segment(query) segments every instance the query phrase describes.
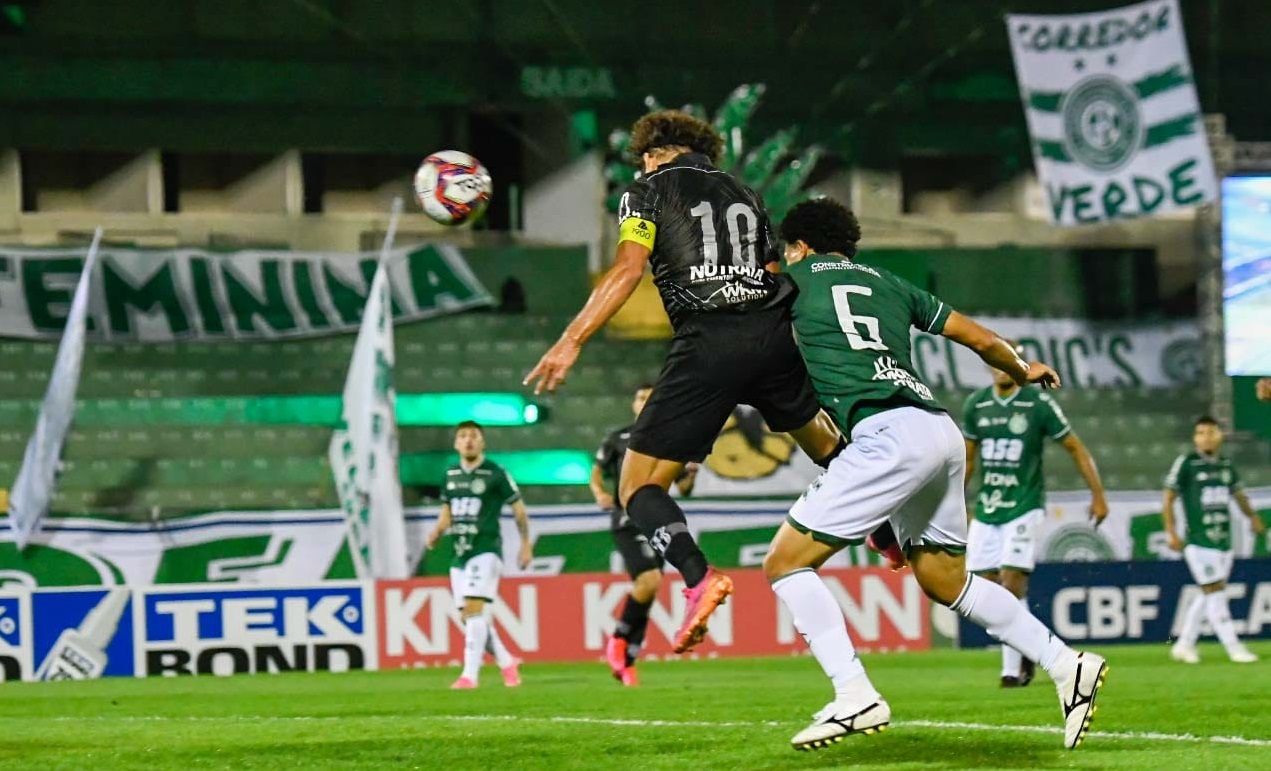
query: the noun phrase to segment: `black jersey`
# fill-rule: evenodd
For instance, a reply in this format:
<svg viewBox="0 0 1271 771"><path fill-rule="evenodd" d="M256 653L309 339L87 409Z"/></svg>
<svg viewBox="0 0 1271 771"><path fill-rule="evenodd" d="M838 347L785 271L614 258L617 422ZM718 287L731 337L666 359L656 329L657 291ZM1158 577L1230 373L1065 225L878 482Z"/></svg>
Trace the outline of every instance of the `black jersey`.
<svg viewBox="0 0 1271 771"><path fill-rule="evenodd" d="M651 246L653 278L672 324L677 330L685 318L699 313L740 312L777 306L791 296L793 289L764 268L779 259L769 219L757 194L730 175L712 166L704 155L688 152L633 183L622 197L619 209L620 238Z"/></svg>
<svg viewBox="0 0 1271 771"><path fill-rule="evenodd" d="M632 425L612 430L605 438L595 454L595 463L601 470L603 475L612 481L610 490L616 501L618 496L621 470L624 458L629 447ZM611 512L612 526L616 528L620 525L623 518L623 513L620 506Z"/></svg>

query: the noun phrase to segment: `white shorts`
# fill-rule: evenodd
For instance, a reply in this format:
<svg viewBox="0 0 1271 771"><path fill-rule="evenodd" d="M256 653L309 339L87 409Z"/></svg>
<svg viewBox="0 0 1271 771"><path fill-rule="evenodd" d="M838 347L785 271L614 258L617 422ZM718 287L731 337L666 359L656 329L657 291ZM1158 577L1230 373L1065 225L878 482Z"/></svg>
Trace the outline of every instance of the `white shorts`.
<svg viewBox="0 0 1271 771"><path fill-rule="evenodd" d="M456 605L462 608L465 598L478 598L493 602L498 596L498 588L502 567L501 558L496 553L488 552L475 555L468 560L462 569L453 567L450 570L452 593Z"/></svg>
<svg viewBox="0 0 1271 771"><path fill-rule="evenodd" d="M1233 563L1233 552L1229 550L1221 550L1188 544L1184 547L1183 557L1196 584L1202 586L1228 581Z"/></svg>
<svg viewBox="0 0 1271 771"><path fill-rule="evenodd" d="M847 447L791 508L788 518L792 525L821 541L837 545L856 544L889 520L901 545L920 544L943 546L959 552L966 547L967 528L964 489L965 445L961 431L947 414L931 412L911 406L876 414L856 424Z"/></svg>
<svg viewBox="0 0 1271 771"><path fill-rule="evenodd" d="M1036 563L1036 536L1038 528L1044 517L1044 509L1035 509L1009 522L996 525L973 520L969 529L966 567L969 572L997 571L1002 568L1009 568L1024 572L1032 572Z"/></svg>

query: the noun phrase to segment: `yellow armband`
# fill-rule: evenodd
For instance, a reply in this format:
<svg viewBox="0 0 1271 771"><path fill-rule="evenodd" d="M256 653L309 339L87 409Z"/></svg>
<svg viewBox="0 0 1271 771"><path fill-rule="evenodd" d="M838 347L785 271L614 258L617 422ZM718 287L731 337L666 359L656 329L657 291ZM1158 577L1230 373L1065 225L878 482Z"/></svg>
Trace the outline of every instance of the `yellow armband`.
<svg viewBox="0 0 1271 771"><path fill-rule="evenodd" d="M619 242L630 241L646 247L652 250L655 240L657 227L654 223L637 217L629 217L620 224Z"/></svg>

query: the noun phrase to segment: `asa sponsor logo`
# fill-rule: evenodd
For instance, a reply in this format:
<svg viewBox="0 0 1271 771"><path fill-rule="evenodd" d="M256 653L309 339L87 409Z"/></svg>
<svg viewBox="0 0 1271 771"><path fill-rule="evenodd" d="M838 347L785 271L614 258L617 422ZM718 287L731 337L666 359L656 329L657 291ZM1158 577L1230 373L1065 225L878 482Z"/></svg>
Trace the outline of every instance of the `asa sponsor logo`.
<svg viewBox="0 0 1271 771"><path fill-rule="evenodd" d="M143 596L140 611L144 624L138 652L138 668L147 675L226 675L240 673L299 671L345 671L372 668L374 661L368 661L366 605L360 584L317 588L213 591L195 590L148 592Z"/></svg>

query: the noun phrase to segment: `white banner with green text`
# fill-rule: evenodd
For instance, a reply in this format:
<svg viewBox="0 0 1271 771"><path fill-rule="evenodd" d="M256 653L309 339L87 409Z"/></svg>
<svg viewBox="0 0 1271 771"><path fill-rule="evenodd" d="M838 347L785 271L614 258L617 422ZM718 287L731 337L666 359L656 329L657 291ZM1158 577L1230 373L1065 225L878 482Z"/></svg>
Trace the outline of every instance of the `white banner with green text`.
<svg viewBox="0 0 1271 771"><path fill-rule="evenodd" d="M142 585L211 582L256 585L298 585L356 577L343 512L332 510L210 512L149 522L120 522L91 517L49 517L22 553L17 549L7 528L0 528L0 588L101 585ZM1105 561L1178 559L1166 546L1160 512L1160 490L1109 493L1110 516L1098 529L1087 521L1088 492L1051 493L1039 538L1039 561ZM516 531L510 515L503 521L504 575L548 575L583 572L625 572L611 541L609 515L589 505L529 506L536 557L527 571L516 568ZM684 501L689 525L711 562L723 568L760 566L772 536L792 501ZM421 556L422 543L437 514L436 506L408 510L405 523L408 561L416 575L447 575L451 556L446 538L435 551ZM1271 558L1271 536L1254 537L1245 517L1233 510L1233 542L1237 557ZM879 564L861 545L837 554L830 564L839 567ZM1249 489L1248 494L1264 521L1271 523L1271 487Z"/></svg>
<svg viewBox="0 0 1271 771"><path fill-rule="evenodd" d="M1032 141L1036 170L1047 193L1052 223L1063 225L1094 223L1161 213L1216 200L1217 183L1196 92L1177 0L1155 0L1104 12L1066 15L1008 15L1006 19L1020 92Z"/></svg>

